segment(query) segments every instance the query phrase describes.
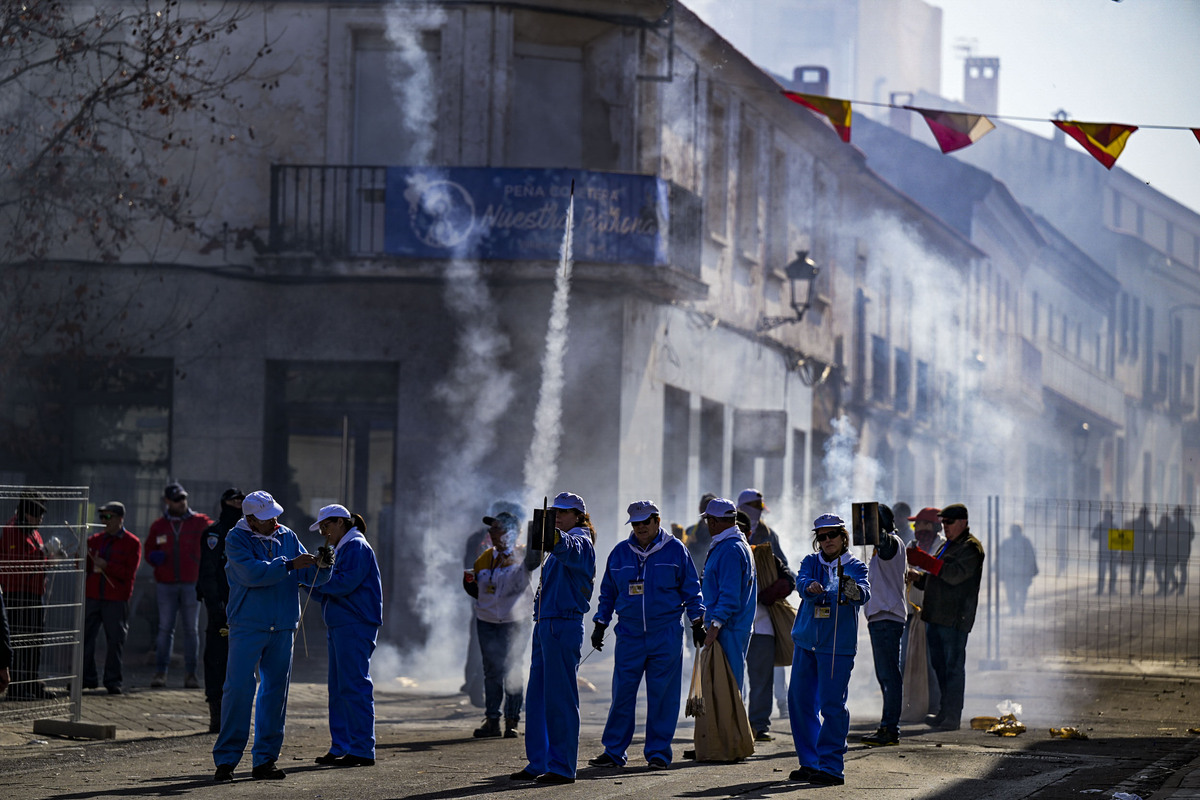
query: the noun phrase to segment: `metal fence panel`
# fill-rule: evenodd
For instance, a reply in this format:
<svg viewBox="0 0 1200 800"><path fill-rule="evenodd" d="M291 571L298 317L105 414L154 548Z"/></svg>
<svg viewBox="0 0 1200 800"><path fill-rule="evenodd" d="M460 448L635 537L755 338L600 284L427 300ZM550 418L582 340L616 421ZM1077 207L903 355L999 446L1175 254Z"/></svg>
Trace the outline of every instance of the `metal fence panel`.
<svg viewBox="0 0 1200 800"><path fill-rule="evenodd" d="M5 519L0 557L0 585L4 590L13 654L7 702L0 703L0 723L68 716L73 723L80 720L85 583L84 565L87 554L89 495L88 487L12 486L0 486L0 518ZM18 525L16 510L22 499L36 498L46 509L41 521L35 525ZM25 541L40 542L46 560L29 558Z"/></svg>

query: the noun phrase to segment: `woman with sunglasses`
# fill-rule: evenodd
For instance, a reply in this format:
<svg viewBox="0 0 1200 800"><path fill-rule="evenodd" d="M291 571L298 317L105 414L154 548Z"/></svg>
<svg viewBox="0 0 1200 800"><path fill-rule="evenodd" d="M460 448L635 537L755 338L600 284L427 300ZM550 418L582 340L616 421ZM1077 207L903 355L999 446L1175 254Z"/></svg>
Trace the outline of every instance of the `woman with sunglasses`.
<svg viewBox="0 0 1200 800"><path fill-rule="evenodd" d="M843 519L833 514L823 514L814 521L814 553L804 558L797 573L796 586L802 600L791 635L795 646L789 691L789 717L799 767L790 774L791 779L822 785L844 785L844 756L849 728L848 689L858 639L858 609L871 597L867 566L850 552L850 539Z"/></svg>

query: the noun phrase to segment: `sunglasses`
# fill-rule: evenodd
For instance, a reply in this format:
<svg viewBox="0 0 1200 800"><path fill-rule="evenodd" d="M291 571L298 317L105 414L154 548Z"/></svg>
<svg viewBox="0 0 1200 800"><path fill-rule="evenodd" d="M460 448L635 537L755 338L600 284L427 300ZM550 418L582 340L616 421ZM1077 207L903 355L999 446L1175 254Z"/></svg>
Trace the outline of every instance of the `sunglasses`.
<svg viewBox="0 0 1200 800"><path fill-rule="evenodd" d="M115 515L108 513L99 513L98 518L102 521L107 521L113 518Z"/></svg>
<svg viewBox="0 0 1200 800"><path fill-rule="evenodd" d="M818 542L835 539L840 539L842 534L839 532L833 532L829 533L817 533L814 538Z"/></svg>
<svg viewBox="0 0 1200 800"><path fill-rule="evenodd" d="M635 521L630 524L634 527L647 526L652 525L652 519L648 519L643 520Z"/></svg>

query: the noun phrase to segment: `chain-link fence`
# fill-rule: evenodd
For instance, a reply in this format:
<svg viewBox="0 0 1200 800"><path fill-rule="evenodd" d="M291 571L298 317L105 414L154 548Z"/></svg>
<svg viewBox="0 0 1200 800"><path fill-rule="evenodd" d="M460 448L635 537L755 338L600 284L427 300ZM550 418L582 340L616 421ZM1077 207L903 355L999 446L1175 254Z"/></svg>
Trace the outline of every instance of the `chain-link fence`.
<svg viewBox="0 0 1200 800"><path fill-rule="evenodd" d="M5 486L0 486L0 518L6 519L0 537L0 585L3 589L12 650L11 681L0 709L0 723L47 718L80 719L80 706L83 642L86 543L88 532L89 493L87 487Z"/></svg>
<svg viewBox="0 0 1200 800"><path fill-rule="evenodd" d="M1157 662L1192 668L1200 667L1200 589L1191 555L1200 508L1162 504L1010 499L991 497L971 504L971 531L983 542L987 556L973 643L986 636L986 659L1064 660L1086 662Z"/></svg>

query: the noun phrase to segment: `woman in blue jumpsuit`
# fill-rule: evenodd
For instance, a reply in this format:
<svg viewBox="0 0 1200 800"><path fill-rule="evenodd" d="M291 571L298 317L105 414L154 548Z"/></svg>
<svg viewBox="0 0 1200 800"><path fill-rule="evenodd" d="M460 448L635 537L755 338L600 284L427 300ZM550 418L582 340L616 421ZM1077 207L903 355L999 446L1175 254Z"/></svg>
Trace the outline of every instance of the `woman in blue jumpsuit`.
<svg viewBox="0 0 1200 800"><path fill-rule="evenodd" d="M383 611L381 577L375 554L365 538L366 524L361 516L337 504L323 507L310 530L319 530L329 546L334 548L335 564L329 581L312 591L321 603L322 615L327 627L330 748L328 753L315 759L318 764L341 767L373 766L375 762L375 717L373 701L373 685L369 672L371 657L375 648Z"/></svg>
<svg viewBox="0 0 1200 800"><path fill-rule="evenodd" d="M229 651L221 708L221 728L213 749L216 781L231 781L249 738L252 703L255 709L252 777L256 780L285 778L285 773L275 765L282 746L294 637L300 616L299 583L320 585L329 578L329 568L316 569L317 559L306 551L294 532L277 522L284 509L265 491L257 491L243 499L243 516L226 536L226 568L229 585L227 612L229 627ZM259 679L256 697L256 673Z"/></svg>
<svg viewBox="0 0 1200 800"><path fill-rule="evenodd" d="M514 780L535 780L540 783L555 784L573 783L575 779L580 723L577 677L584 632L583 617L589 607L594 585L595 568L594 531L583 500L577 495L565 492L557 495L552 508L556 510L556 529L543 545L549 555L542 567L541 584L534 602L534 626L531 667L526 696L526 751L528 766L510 776Z"/></svg>
<svg viewBox="0 0 1200 800"><path fill-rule="evenodd" d="M870 598L867 566L849 552L850 540L843 520L834 514L823 514L814 522L814 547L818 551L804 558L798 571L796 585L802 599L792 632L794 652L789 693L789 717L799 767L790 774L791 779L823 785L844 785L844 756L849 728L848 687L857 645L859 607Z"/></svg>

